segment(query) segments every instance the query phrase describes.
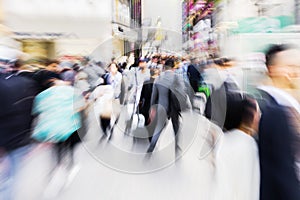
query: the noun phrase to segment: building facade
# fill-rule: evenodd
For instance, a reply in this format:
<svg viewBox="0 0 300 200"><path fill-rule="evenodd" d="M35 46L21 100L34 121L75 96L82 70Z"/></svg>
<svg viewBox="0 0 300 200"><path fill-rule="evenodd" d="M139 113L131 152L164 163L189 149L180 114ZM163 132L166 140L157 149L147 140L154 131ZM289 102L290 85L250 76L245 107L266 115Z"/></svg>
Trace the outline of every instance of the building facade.
<svg viewBox="0 0 300 200"><path fill-rule="evenodd" d="M15 34L15 39L19 40L22 44L24 51L34 56L49 57L49 58L70 55L80 55L87 56L91 55L94 59L108 62L111 58L124 54L126 46L125 41L135 42L136 37L126 38L125 32L132 31L132 18L131 13L133 8L132 3L135 0L107 0L103 1L93 0L53 0L46 2L42 0L34 0L30 1L22 0L2 0L3 24L12 29ZM100 49L106 49L101 51L96 51Z"/></svg>

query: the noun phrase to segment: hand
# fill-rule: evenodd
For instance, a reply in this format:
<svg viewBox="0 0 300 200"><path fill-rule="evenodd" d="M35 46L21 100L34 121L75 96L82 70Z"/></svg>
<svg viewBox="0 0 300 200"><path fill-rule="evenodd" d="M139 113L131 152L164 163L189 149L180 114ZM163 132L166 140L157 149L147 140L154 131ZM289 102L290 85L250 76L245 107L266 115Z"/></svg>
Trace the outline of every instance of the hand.
<svg viewBox="0 0 300 200"><path fill-rule="evenodd" d="M150 121L153 121L155 119L156 113L156 109L153 107L152 106L150 110L149 117Z"/></svg>

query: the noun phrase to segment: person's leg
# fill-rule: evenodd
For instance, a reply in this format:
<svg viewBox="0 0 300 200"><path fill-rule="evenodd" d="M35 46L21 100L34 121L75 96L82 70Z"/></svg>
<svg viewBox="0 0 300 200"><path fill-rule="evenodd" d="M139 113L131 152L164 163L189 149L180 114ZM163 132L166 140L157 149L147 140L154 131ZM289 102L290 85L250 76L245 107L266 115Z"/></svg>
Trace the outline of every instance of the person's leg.
<svg viewBox="0 0 300 200"><path fill-rule="evenodd" d="M175 139L175 147L177 151L179 149L180 151L180 148L178 144L178 140L180 125L179 116L180 118L180 113L174 113L171 115L171 119L174 133Z"/></svg>
<svg viewBox="0 0 300 200"><path fill-rule="evenodd" d="M155 122L156 122L154 130L154 132L149 132L149 137L153 137L151 139L150 145L147 151L148 152L153 152L158 140L160 135L166 124L167 119L167 115L164 109L160 107L158 107L156 113L156 118Z"/></svg>
<svg viewBox="0 0 300 200"><path fill-rule="evenodd" d="M56 155L57 160L56 161L56 166L57 168L60 164L61 165L63 158L64 152L65 154L64 149L64 144L65 146L64 142L58 142L60 143L56 143L54 147Z"/></svg>
<svg viewBox="0 0 300 200"><path fill-rule="evenodd" d="M146 127L147 133L148 131L148 139L151 144L152 137L155 131L155 129L157 125L157 116L156 116L152 119L151 120L149 114L148 117L148 123Z"/></svg>
<svg viewBox="0 0 300 200"><path fill-rule="evenodd" d="M147 151L147 153L149 153L153 152L159 138L161 133L161 131L157 133L151 137L151 142L149 147Z"/></svg>
<svg viewBox="0 0 300 200"><path fill-rule="evenodd" d="M3 200L11 200L13 199L14 189L15 184L17 175L19 173L22 166L22 161L23 163L24 159L28 154L31 150L32 148L31 144L26 146L22 147L7 153L1 153L0 158L0 199L3 198Z"/></svg>
<svg viewBox="0 0 300 200"><path fill-rule="evenodd" d="M13 187L12 180L13 174L11 158L10 158L9 154L4 154L0 155L0 196L2 196L3 200L6 199L10 200L13 198L12 195L12 185Z"/></svg>
<svg viewBox="0 0 300 200"><path fill-rule="evenodd" d="M70 137L68 140L69 146L68 144L69 150L70 160L69 165L70 169L74 164L74 149L77 144L80 143L81 140L76 130Z"/></svg>
<svg viewBox="0 0 300 200"><path fill-rule="evenodd" d="M174 113L176 114L172 114L171 119L174 132L175 136L177 136L179 131L180 126L179 117L180 116L179 113Z"/></svg>
<svg viewBox="0 0 300 200"><path fill-rule="evenodd" d="M74 150L77 144L80 143L81 140L76 130L68 139L66 142L68 143L68 148L69 162L67 167L68 171L68 174L67 179L65 185L66 189L70 185L79 171L80 169L80 165L77 165L79 164L75 162L74 155Z"/></svg>
<svg viewBox="0 0 300 200"><path fill-rule="evenodd" d="M110 126L110 119L106 118L101 118L100 116L101 126L102 130L105 135L107 134L107 130Z"/></svg>
<svg viewBox="0 0 300 200"><path fill-rule="evenodd" d="M81 126L79 130L78 131L79 136L80 134L80 138L84 138L87 133L88 127L88 121L87 117L86 110L80 112L81 118Z"/></svg>

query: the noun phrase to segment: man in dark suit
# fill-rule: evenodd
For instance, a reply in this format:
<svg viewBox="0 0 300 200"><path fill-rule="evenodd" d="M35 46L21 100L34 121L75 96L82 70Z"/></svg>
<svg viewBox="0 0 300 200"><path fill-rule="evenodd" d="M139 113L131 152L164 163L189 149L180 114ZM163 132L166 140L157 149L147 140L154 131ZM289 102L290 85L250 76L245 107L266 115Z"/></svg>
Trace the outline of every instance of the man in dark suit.
<svg viewBox="0 0 300 200"><path fill-rule="evenodd" d="M174 60L168 59L165 64L165 70L156 80L154 84L152 93L151 102L152 107L150 112L150 116L155 116L155 127L151 130L149 130L149 134L151 138L151 142L147 152L153 152L162 131L167 123L167 119L171 118L172 123L175 136L176 148L178 148L177 143L177 137L179 130L180 125L179 120L181 110L180 105L179 98L175 98L177 97L173 88L181 89L184 95L184 83L178 80L178 78L174 72ZM155 109L155 114L153 113ZM154 119L151 120L154 121Z"/></svg>
<svg viewBox="0 0 300 200"><path fill-rule="evenodd" d="M295 129L291 118L290 117L293 112L297 113L300 108L298 102L289 94L287 89L292 89L290 82L294 77L295 67L299 68L296 54L300 55L298 51L292 49L288 46L284 45L275 45L270 48L266 54L266 64L268 68L268 74L271 80L270 85L272 86L263 86L259 87L260 95L262 98L258 99L262 113L259 131L259 151L261 171L261 179L260 200L300 200L300 186L297 174L300 171L297 168L297 163L300 159L295 155L299 155L299 141L299 130ZM291 63L295 61L295 65Z"/></svg>

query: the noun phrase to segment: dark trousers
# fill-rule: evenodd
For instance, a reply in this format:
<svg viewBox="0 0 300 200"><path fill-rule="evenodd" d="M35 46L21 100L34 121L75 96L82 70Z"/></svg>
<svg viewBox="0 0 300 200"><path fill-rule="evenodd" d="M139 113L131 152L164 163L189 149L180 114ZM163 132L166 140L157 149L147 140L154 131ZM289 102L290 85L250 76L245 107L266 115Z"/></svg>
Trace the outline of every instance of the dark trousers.
<svg viewBox="0 0 300 200"><path fill-rule="evenodd" d="M100 117L101 128L104 134L107 135L107 130L110 129L110 125L111 119L107 118L102 118Z"/></svg>
<svg viewBox="0 0 300 200"><path fill-rule="evenodd" d="M161 133L165 127L169 118L171 118L171 120L174 132L175 138L175 144L177 148L177 139L180 126L179 121L180 113L176 112L178 113L171 113L169 117L165 116L161 113L156 114L157 120L156 124L153 134L150 133L149 137L150 143L150 145L147 151L148 152L153 152L156 145L161 134Z"/></svg>
<svg viewBox="0 0 300 200"><path fill-rule="evenodd" d="M73 164L74 158L73 156L74 152L74 147L80 142L80 138L76 130L66 141L57 143L56 142L55 146L57 157L57 163L58 165L61 164L62 161L65 155L65 154L70 153L70 166L74 165Z"/></svg>

